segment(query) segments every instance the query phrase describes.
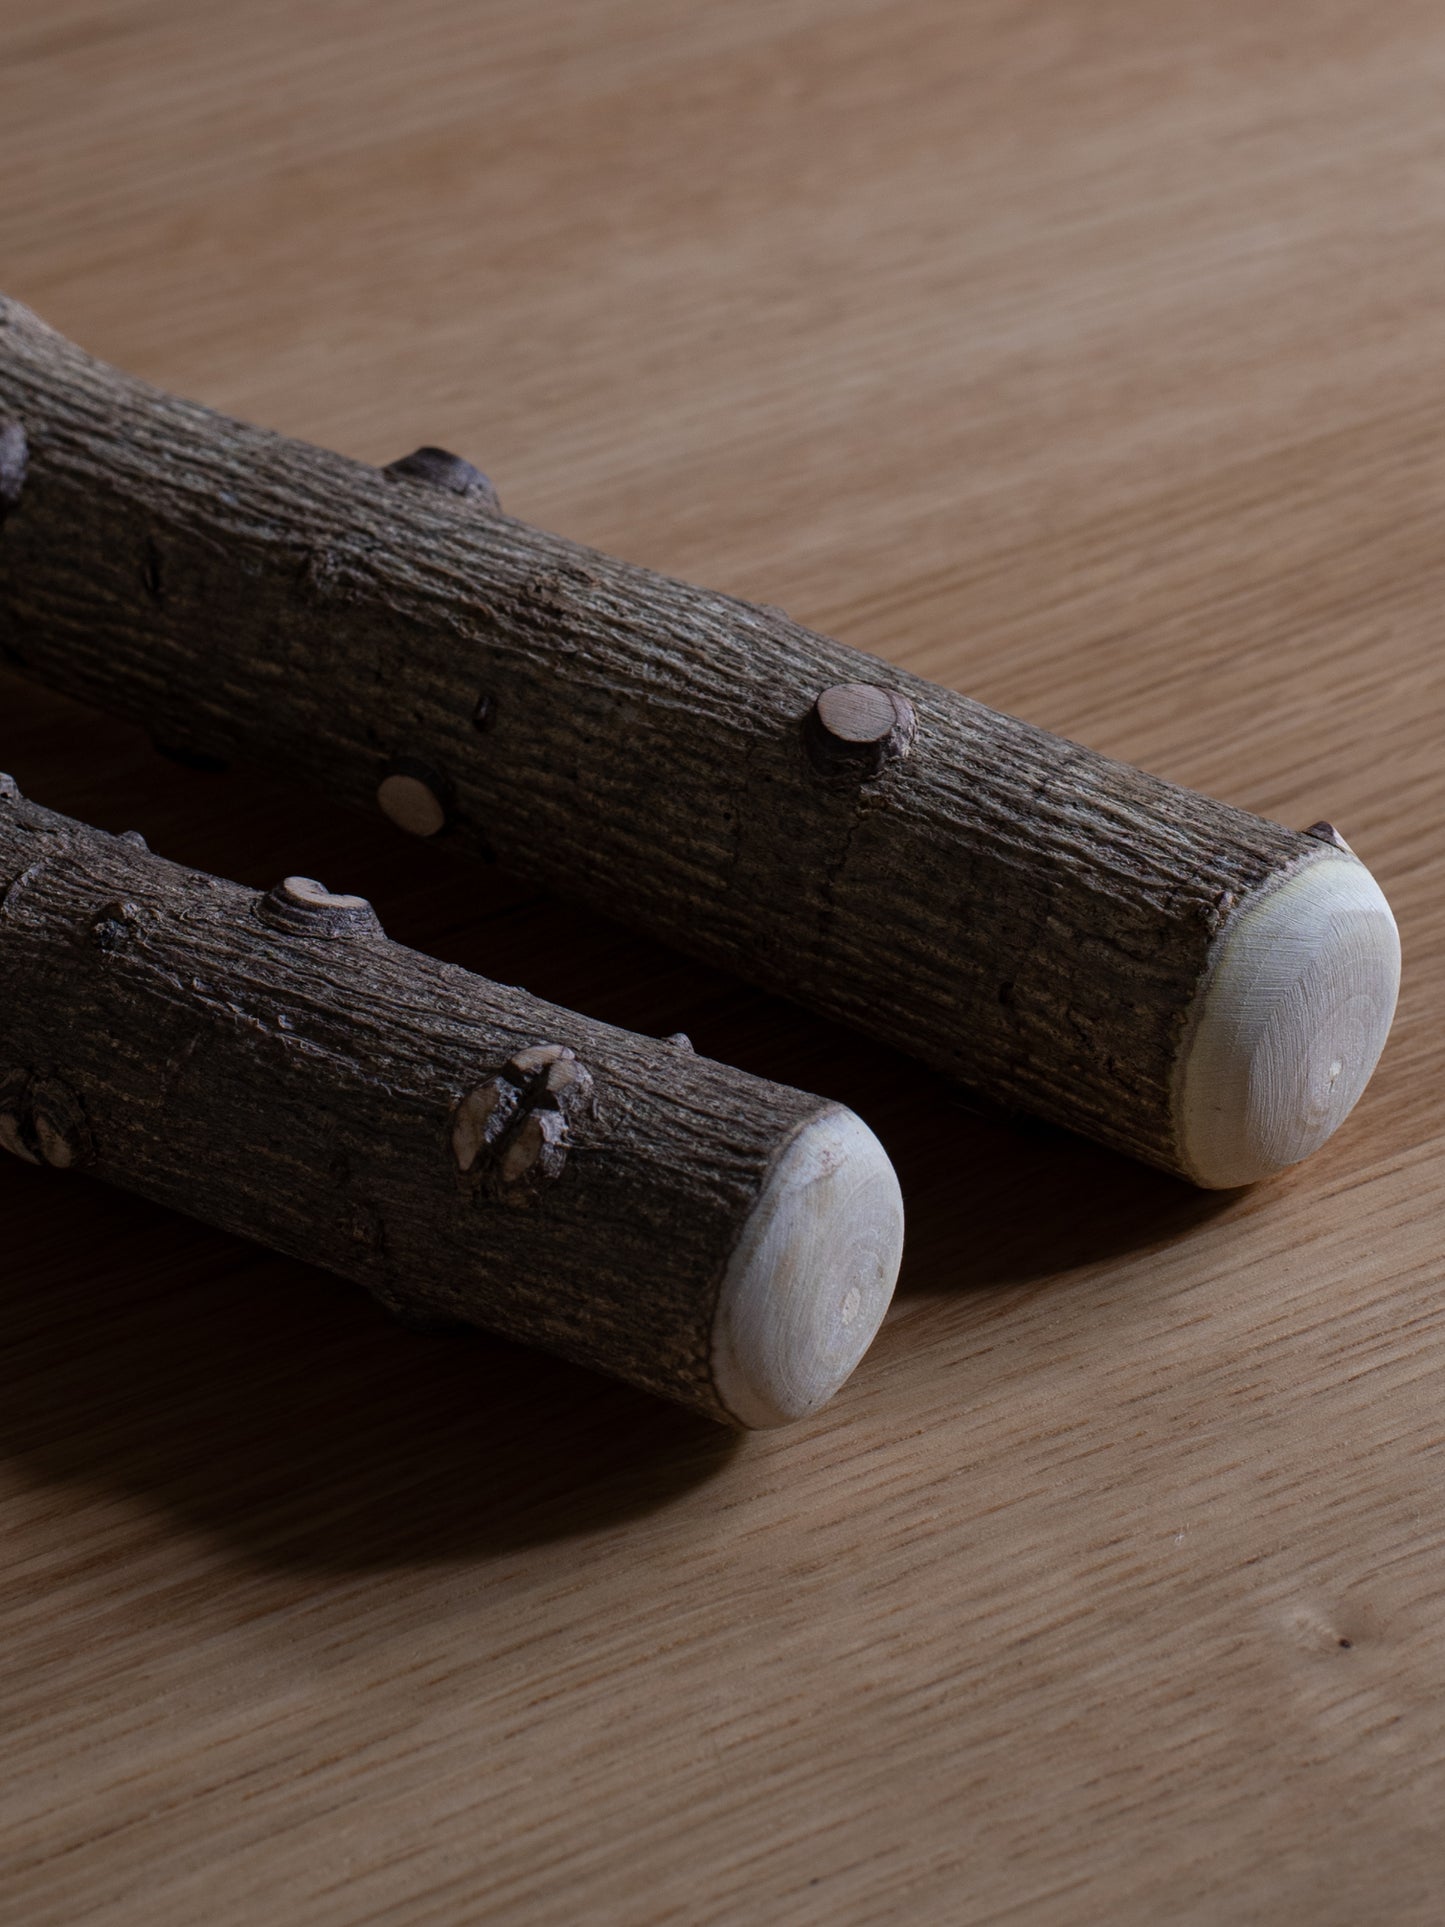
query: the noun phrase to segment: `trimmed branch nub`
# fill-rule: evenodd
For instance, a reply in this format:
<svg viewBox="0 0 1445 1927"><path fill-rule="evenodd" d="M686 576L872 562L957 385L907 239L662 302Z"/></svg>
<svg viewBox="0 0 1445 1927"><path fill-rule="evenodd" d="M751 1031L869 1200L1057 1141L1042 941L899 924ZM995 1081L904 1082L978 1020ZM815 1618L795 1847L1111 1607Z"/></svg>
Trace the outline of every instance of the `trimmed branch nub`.
<svg viewBox="0 0 1445 1927"><path fill-rule="evenodd" d="M1334 824L1327 820L1319 820L1306 828L1302 834L1330 845L1347 854L1354 855L1352 848Z"/></svg>
<svg viewBox="0 0 1445 1927"><path fill-rule="evenodd" d="M270 927L287 934L331 939L384 936L383 926L371 904L361 896L333 894L314 879L292 875L260 898L256 914Z"/></svg>
<svg viewBox="0 0 1445 1927"><path fill-rule="evenodd" d="M485 1187L499 1202L519 1206L533 1205L564 1170L568 1154L570 1121L592 1110L593 1077L570 1049L557 1043L541 1043L516 1052L499 1071L484 1080L462 1098L451 1113L450 1146L456 1170L465 1185Z"/></svg>
<svg viewBox="0 0 1445 1927"><path fill-rule="evenodd" d="M430 764L408 755L393 759L387 766L376 791L378 807L391 822L406 833L423 838L434 836L447 827L451 814L451 787L447 779Z"/></svg>
<svg viewBox="0 0 1445 1927"><path fill-rule="evenodd" d="M447 450L431 445L425 445L385 466L383 473L391 480L413 482L471 499L479 507L496 510L500 507L496 489L488 477L463 458Z"/></svg>
<svg viewBox="0 0 1445 1927"><path fill-rule="evenodd" d="M138 932L142 918L141 907L128 898L115 898L106 902L91 917L88 928L90 940L95 947L105 953L118 951L128 944Z"/></svg>
<svg viewBox="0 0 1445 1927"><path fill-rule="evenodd" d="M831 686L820 693L804 721L803 741L814 772L839 785L852 785L876 779L890 764L906 758L916 733L916 717L912 704L902 695L872 683L851 683Z"/></svg>

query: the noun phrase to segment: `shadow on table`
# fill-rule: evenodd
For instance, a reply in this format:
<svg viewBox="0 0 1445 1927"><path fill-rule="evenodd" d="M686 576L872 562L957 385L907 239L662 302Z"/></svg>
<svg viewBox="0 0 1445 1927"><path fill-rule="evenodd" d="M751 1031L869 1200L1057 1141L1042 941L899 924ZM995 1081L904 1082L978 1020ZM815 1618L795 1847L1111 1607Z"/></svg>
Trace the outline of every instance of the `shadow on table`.
<svg viewBox="0 0 1445 1927"><path fill-rule="evenodd" d="M227 1543L260 1565L334 1573L476 1558L637 1523L706 1483L748 1442L704 1419L547 1357L480 1335L419 1336L397 1325L359 1290L98 1185L5 1163L0 1166L0 1216L12 1254L0 1303L0 1451L35 1479L134 1496ZM1034 1142L980 1126L937 1099L923 1131L885 1128L911 1198L909 1254L901 1289L978 1292L981 1313L1024 1281L1065 1289L1071 1268L1188 1231L1219 1203L1066 1140Z"/></svg>
<svg viewBox="0 0 1445 1927"><path fill-rule="evenodd" d="M40 1479L138 1496L268 1565L338 1571L493 1554L638 1522L709 1481L748 1443L709 1422L561 1363L484 1337L421 1338L397 1327L362 1292L102 1187L0 1161L0 1212L6 1257L0 1307L0 1451ZM36 797L109 828L140 827L163 854L261 885L296 870L372 896L395 937L612 1022L659 1033L688 1030L701 1052L853 1106L878 1132L900 1171L909 1217L903 1292L975 1295L982 1314L1022 1288L1063 1289L1080 1268L1184 1236L1228 1204L1055 1132L1011 1130L969 1115L941 1081L902 1058L447 852L378 834L374 825L256 776L199 779L157 759L138 733L0 675L0 695L11 694L7 753Z"/></svg>
<svg viewBox="0 0 1445 1927"><path fill-rule="evenodd" d="M485 1556L638 1521L720 1471L742 1442L726 1428L566 1364L481 1335L419 1336L394 1322L360 1290L118 1193L10 1166L0 1164L0 1222L27 1262L8 1268L0 1298L0 1453L40 1480L139 1496L266 1565L341 1571Z"/></svg>
<svg viewBox="0 0 1445 1927"><path fill-rule="evenodd" d="M1242 1204L1239 1192L1205 1192L1060 1131L1026 1124L1013 1126L964 1117L923 1141L885 1115L876 1124L899 1172L909 1212L909 1235L899 1292L1002 1294L1021 1285L1067 1284L1068 1275L1175 1243Z"/></svg>

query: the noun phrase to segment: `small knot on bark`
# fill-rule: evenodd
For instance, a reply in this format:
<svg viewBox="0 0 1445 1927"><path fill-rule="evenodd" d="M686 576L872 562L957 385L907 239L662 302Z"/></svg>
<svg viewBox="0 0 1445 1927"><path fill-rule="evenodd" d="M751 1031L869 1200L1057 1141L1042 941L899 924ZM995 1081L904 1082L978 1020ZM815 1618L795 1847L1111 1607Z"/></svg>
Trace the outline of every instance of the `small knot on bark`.
<svg viewBox="0 0 1445 1927"><path fill-rule="evenodd" d="M694 1047L690 1038L687 1034L679 1031L664 1038L663 1042L687 1053L694 1053Z"/></svg>
<svg viewBox="0 0 1445 1927"><path fill-rule="evenodd" d="M28 472L29 453L27 436L21 423L11 418L0 418L0 524L19 503Z"/></svg>
<svg viewBox="0 0 1445 1927"><path fill-rule="evenodd" d="M138 934L142 915L139 906L129 899L117 898L106 902L91 918L89 928L90 941L103 953L110 954L124 947Z"/></svg>
<svg viewBox="0 0 1445 1927"><path fill-rule="evenodd" d="M560 1176L567 1160L570 1122L591 1110L593 1082L590 1074L566 1046L550 1043L528 1047L514 1054L502 1068L466 1095L452 1112L450 1130L451 1153L459 1175L471 1183L486 1182L494 1195L506 1205L525 1206L536 1203L547 1186Z"/></svg>
<svg viewBox="0 0 1445 1927"><path fill-rule="evenodd" d="M910 702L903 696L874 684L852 683L829 687L818 696L803 725L804 745L815 772L835 783L851 785L876 779L891 763L902 760L909 753L916 730L916 715Z"/></svg>
<svg viewBox="0 0 1445 1927"><path fill-rule="evenodd" d="M140 852L149 853L149 845L143 834L137 831L132 830L118 834L117 840Z"/></svg>
<svg viewBox="0 0 1445 1927"><path fill-rule="evenodd" d="M388 764L377 790L377 803L386 817L406 833L425 838L436 835L447 826L451 810L451 789L446 779L430 765L410 757L398 757Z"/></svg>
<svg viewBox="0 0 1445 1927"><path fill-rule="evenodd" d="M1301 834L1325 843L1346 853L1353 855L1353 850L1333 823L1326 820L1320 820L1307 827Z"/></svg>
<svg viewBox="0 0 1445 1927"><path fill-rule="evenodd" d="M486 475L458 455L436 446L425 445L385 466L383 472L389 479L413 482L472 499L478 506L495 509L500 505L494 485Z"/></svg>
<svg viewBox="0 0 1445 1927"><path fill-rule="evenodd" d="M356 600L356 581L343 556L325 546L307 549L301 557L297 574L298 587L304 599L319 604L343 604Z"/></svg>
<svg viewBox="0 0 1445 1927"><path fill-rule="evenodd" d="M22 793L14 778L7 773L0 773L0 802L12 803L22 800Z"/></svg>
<svg viewBox="0 0 1445 1927"><path fill-rule="evenodd" d="M381 922L369 901L360 896L331 894L322 884L311 878L295 876L287 878L258 900L257 914L268 926L283 933L311 938L340 939L383 936Z"/></svg>
<svg viewBox="0 0 1445 1927"><path fill-rule="evenodd" d="M24 1161L63 1170L81 1167L94 1157L94 1141L83 1102L73 1087L54 1075L36 1075L28 1068L14 1067L0 1072L0 1145Z"/></svg>

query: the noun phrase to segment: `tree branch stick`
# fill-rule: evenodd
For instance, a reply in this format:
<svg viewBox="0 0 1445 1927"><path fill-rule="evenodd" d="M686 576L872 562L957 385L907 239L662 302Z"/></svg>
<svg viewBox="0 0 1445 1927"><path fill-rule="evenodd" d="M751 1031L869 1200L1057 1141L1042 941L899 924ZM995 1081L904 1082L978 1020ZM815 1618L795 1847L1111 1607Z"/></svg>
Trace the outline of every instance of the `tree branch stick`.
<svg viewBox="0 0 1445 1927"><path fill-rule="evenodd" d="M32 804L0 777L0 1146L30 1163L80 1169L355 1280L408 1317L477 1324L617 1375L726 1421L771 1426L815 1410L852 1372L888 1307L901 1249L901 1201L892 1168L872 1133L845 1109L693 1055L685 1040L655 1041L614 1029L389 942L368 903L298 877L262 894L160 860L136 837L113 838Z"/></svg>
<svg viewBox="0 0 1445 1927"><path fill-rule="evenodd" d="M146 724L171 747L281 768L419 834L439 834L911 1052L1009 1109L1033 1112L1206 1185L1239 1184L1302 1158L1335 1130L1365 1086L1389 1027L1398 978L1398 944L1386 901L1350 853L1110 761L805 630L781 614L628 566L501 515L489 483L465 462L431 448L380 470L223 418L98 365L14 303L0 303L0 507L0 635L8 659L42 680Z"/></svg>

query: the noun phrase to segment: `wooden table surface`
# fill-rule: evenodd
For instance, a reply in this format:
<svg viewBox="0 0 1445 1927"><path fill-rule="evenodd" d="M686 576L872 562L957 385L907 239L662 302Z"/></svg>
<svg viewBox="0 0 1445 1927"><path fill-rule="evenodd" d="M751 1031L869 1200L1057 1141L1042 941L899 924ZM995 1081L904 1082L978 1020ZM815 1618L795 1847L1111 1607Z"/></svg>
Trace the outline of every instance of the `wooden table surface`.
<svg viewBox="0 0 1445 1927"><path fill-rule="evenodd" d="M857 1378L816 1422L744 1439L504 1343L410 1336L351 1288L90 1183L5 1162L0 1304L0 1918L26 1926L498 1922L1395 1923L1445 1919L1445 1567L1440 825L1445 619L1445 23L1437 0L1203 0L311 0L13 0L0 17L0 285L102 356L193 397L378 462L436 440L484 466L514 513L658 567L756 598L1015 713L1290 824L1337 820L1397 905L1407 965L1398 1029L1356 1117L1304 1168L1247 1194L1206 1196L1060 1136L988 1127L905 1062L514 883L239 771L209 779L160 761L142 737L0 674L0 761L33 797L255 885L297 870L373 897L394 935L535 991L853 1103L897 1158L911 1221L897 1308Z"/></svg>

